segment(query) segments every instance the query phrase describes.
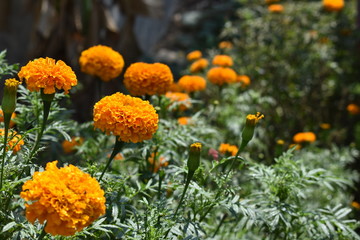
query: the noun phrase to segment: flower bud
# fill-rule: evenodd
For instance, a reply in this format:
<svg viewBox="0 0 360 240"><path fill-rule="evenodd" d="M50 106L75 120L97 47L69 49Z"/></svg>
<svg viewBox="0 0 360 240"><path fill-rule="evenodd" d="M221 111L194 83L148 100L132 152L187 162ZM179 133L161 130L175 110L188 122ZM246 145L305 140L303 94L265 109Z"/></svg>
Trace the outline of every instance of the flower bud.
<svg viewBox="0 0 360 240"><path fill-rule="evenodd" d="M246 122L245 126L242 132L242 137L241 150L245 147L252 138L254 134L254 130L257 123L260 119L264 118L264 115L258 112L255 114L251 114L247 115Z"/></svg>
<svg viewBox="0 0 360 240"><path fill-rule="evenodd" d="M3 92L2 107L1 105L4 114L10 114L10 116L15 111L16 105L16 100L17 90L18 86L21 82L13 78L12 79L8 79L5 81L4 94Z"/></svg>
<svg viewBox="0 0 360 240"><path fill-rule="evenodd" d="M200 164L200 154L202 146L201 143L197 142L190 145L190 147L189 156L187 164L189 172L194 172L196 171Z"/></svg>

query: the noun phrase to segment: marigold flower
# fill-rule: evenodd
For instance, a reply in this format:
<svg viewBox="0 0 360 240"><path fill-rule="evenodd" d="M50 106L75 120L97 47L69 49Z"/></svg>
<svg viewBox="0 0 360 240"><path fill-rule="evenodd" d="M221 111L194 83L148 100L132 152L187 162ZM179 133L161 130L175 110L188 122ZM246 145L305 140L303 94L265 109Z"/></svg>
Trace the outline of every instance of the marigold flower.
<svg viewBox="0 0 360 240"><path fill-rule="evenodd" d="M228 144L226 143L221 143L218 150L219 150L219 152L225 155L229 155L228 154L232 156L235 156L238 151L239 150L237 146Z"/></svg>
<svg viewBox="0 0 360 240"><path fill-rule="evenodd" d="M125 86L129 91L132 95L137 96L146 95L165 94L169 89L173 82L173 77L172 73L170 69L167 65L161 63L157 63L149 64L150 63L136 62L138 63L131 64L125 73L124 78L124 82Z"/></svg>
<svg viewBox="0 0 360 240"><path fill-rule="evenodd" d="M203 145L199 142L195 142L190 145L188 161L187 162L187 166L189 171L189 175L191 176L191 172L193 173L197 170L200 165L200 157L202 146Z"/></svg>
<svg viewBox="0 0 360 240"><path fill-rule="evenodd" d="M186 92L191 93L189 92L201 91L205 89L206 87L206 81L203 77L199 76L196 76L186 75L182 77L181 77L178 82L179 87Z"/></svg>
<svg viewBox="0 0 360 240"><path fill-rule="evenodd" d="M102 81L107 82L119 76L123 70L124 64L124 60L121 54L110 47L101 45L97 45L89 48L86 50L82 51L79 61L81 69L81 71L87 74L92 75L99 77Z"/></svg>
<svg viewBox="0 0 360 240"><path fill-rule="evenodd" d="M73 137L72 136L71 141L65 140L62 143L62 147L64 152L68 154L74 151L76 146L79 146L83 144L84 139L81 137Z"/></svg>
<svg viewBox="0 0 360 240"><path fill-rule="evenodd" d="M209 70L207 74L207 77L211 83L221 86L226 83L233 83L236 81L236 77L237 75L235 71L233 69L224 67L214 67Z"/></svg>
<svg viewBox="0 0 360 240"><path fill-rule="evenodd" d="M284 11L284 7L280 4L272 4L268 6L268 10L271 12L276 13L280 13Z"/></svg>
<svg viewBox="0 0 360 240"><path fill-rule="evenodd" d="M343 9L344 5L344 0L323 0L323 6L325 10L332 12L337 12Z"/></svg>
<svg viewBox="0 0 360 240"><path fill-rule="evenodd" d="M21 148L22 145L24 145L24 141L22 140L22 136L15 131L13 130L8 133L8 141L6 149L8 151L9 149L13 151L14 154L18 152ZM1 128L0 131L0 136L4 136L5 134L5 129Z"/></svg>
<svg viewBox="0 0 360 240"><path fill-rule="evenodd" d="M352 115L356 115L360 114L360 107L356 104L349 104L347 107L347 111Z"/></svg>
<svg viewBox="0 0 360 240"><path fill-rule="evenodd" d="M0 122L4 122L4 117L3 112L0 108ZM9 126L11 129L15 124L15 122L11 120ZM11 116L11 119L15 119L16 118L16 114L14 111Z"/></svg>
<svg viewBox="0 0 360 240"><path fill-rule="evenodd" d="M25 79L27 87L30 91L38 91L41 89L43 89L44 94L52 94L56 92L55 88L60 90L63 89L66 95L70 89L77 84L77 79L75 74L72 69L61 60L55 61L54 59L46 57L47 58L39 58L29 62L27 65L23 66L18 74L20 79Z"/></svg>
<svg viewBox="0 0 360 240"><path fill-rule="evenodd" d="M231 49L233 46L233 44L229 41L221 41L218 46L220 49Z"/></svg>
<svg viewBox="0 0 360 240"><path fill-rule="evenodd" d="M242 87L246 87L250 85L251 81L249 77L246 75L237 75L236 80L236 82L240 82L242 85Z"/></svg>
<svg viewBox="0 0 360 240"><path fill-rule="evenodd" d="M209 63L210 62L206 59L204 58L200 58L202 59L199 59L193 62L190 66L190 72L192 73L196 73L200 72L208 67Z"/></svg>
<svg viewBox="0 0 360 240"><path fill-rule="evenodd" d="M300 150L302 148L300 144L290 144L289 147L290 150L291 148L296 147L293 149L297 150Z"/></svg>
<svg viewBox="0 0 360 240"><path fill-rule="evenodd" d="M308 142L310 143L315 141L316 139L316 135L312 132L300 132L298 133L293 136L293 140L295 143L299 143Z"/></svg>
<svg viewBox="0 0 360 240"><path fill-rule="evenodd" d="M179 125L187 125L192 123L191 118L189 117L181 117L177 119Z"/></svg>
<svg viewBox="0 0 360 240"><path fill-rule="evenodd" d="M158 157L158 153L156 153L156 161L155 158L155 154L153 153L152 152L148 159L148 161L150 164L151 165L150 168L151 169L153 173L157 173L161 167L167 167L169 163L166 158L162 156ZM154 162L155 160L155 164Z"/></svg>
<svg viewBox="0 0 360 240"><path fill-rule="evenodd" d="M321 128L325 130L332 128L330 127L332 126L328 123L322 123L320 124L320 128Z"/></svg>
<svg viewBox="0 0 360 240"><path fill-rule="evenodd" d="M186 57L188 61L193 61L201 58L202 56L202 55L201 51L197 50L191 52L189 53L188 53Z"/></svg>
<svg viewBox="0 0 360 240"><path fill-rule="evenodd" d="M360 210L360 203L355 201L354 200L351 204L352 207L358 210Z"/></svg>
<svg viewBox="0 0 360 240"><path fill-rule="evenodd" d="M280 139L278 139L276 143L279 145L284 145L285 144L284 140Z"/></svg>
<svg viewBox="0 0 360 240"><path fill-rule="evenodd" d="M246 118L246 126L254 127L257 123L259 120L264 118L264 115L259 112L255 113L257 114L248 114Z"/></svg>
<svg viewBox="0 0 360 240"><path fill-rule="evenodd" d="M88 174L83 172L78 168L72 165L61 168L57 168L57 161L47 163L45 172L35 172L31 180L24 183L20 196L27 201L26 205L26 217L30 223L34 223L36 219L42 224L46 221L45 231L53 235L57 235L70 236L81 230L105 213L105 201L104 192L95 178L93 178Z"/></svg>
<svg viewBox="0 0 360 240"><path fill-rule="evenodd" d="M125 142L131 142L136 143L145 140L151 139L153 134L157 131L159 119L153 106L148 101L144 101L139 98L133 97L120 93L116 93L112 95L104 97L94 105L93 115L94 121L94 126L107 134L111 133L116 136L121 140Z"/></svg>
<svg viewBox="0 0 360 240"><path fill-rule="evenodd" d="M224 67L229 67L233 66L233 61L231 57L227 55L215 55L212 61L213 66L214 65L216 65Z"/></svg>
<svg viewBox="0 0 360 240"><path fill-rule="evenodd" d="M187 93L175 92L168 92L164 95L168 98L169 98L172 104L169 105L176 104L178 104L178 107L180 111L183 111L191 107L191 103L189 95Z"/></svg>

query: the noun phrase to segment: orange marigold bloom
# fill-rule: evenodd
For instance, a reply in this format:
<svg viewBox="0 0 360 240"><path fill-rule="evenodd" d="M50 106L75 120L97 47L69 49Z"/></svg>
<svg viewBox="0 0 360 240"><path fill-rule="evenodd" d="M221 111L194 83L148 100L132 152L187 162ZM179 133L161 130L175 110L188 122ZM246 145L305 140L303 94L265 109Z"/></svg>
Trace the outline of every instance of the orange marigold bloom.
<svg viewBox="0 0 360 240"><path fill-rule="evenodd" d="M312 132L300 132L298 133L293 136L293 140L295 143L310 142L310 143L315 141L316 139L316 135Z"/></svg>
<svg viewBox="0 0 360 240"><path fill-rule="evenodd" d="M191 118L189 117L181 117L177 119L179 125L187 125L192 123Z"/></svg>
<svg viewBox="0 0 360 240"><path fill-rule="evenodd" d="M16 112L12 113L10 122L9 127L12 128L15 124L15 122L11 120L16 118L16 113L14 113ZM0 122L4 122L4 119L3 112L0 108Z"/></svg>
<svg viewBox="0 0 360 240"><path fill-rule="evenodd" d="M188 53L186 57L188 61L192 61L200 59L202 56L202 55L201 51L197 50L193 51L189 53Z"/></svg>
<svg viewBox="0 0 360 240"><path fill-rule="evenodd" d="M321 128L325 130L332 128L330 127L332 126L328 123L322 123L320 124L320 128Z"/></svg>
<svg viewBox="0 0 360 240"><path fill-rule="evenodd" d="M107 82L119 76L123 70L124 64L124 60L121 54L110 47L101 45L97 45L89 48L86 50L82 51L81 55L79 59L79 63L81 68L81 71L87 74L97 76L103 81Z"/></svg>
<svg viewBox="0 0 360 240"><path fill-rule="evenodd" d="M21 79L25 79L27 87L30 91L38 91L41 89L43 89L44 94L52 94L56 92L55 88L60 90L63 89L66 95L70 89L77 84L77 79L75 74L72 69L61 60L55 61L54 59L46 57L47 58L39 58L29 62L27 65L23 66L17 76Z"/></svg>
<svg viewBox="0 0 360 240"><path fill-rule="evenodd" d="M70 236L81 230L105 213L105 200L104 193L96 179L92 177L88 174L83 172L78 168L72 165L61 168L57 168L57 161L47 163L45 172L35 172L32 179L24 183L20 196L27 201L26 205L26 217L30 223L34 223L36 219L42 224L46 220L45 232L55 235Z"/></svg>
<svg viewBox="0 0 360 240"><path fill-rule="evenodd" d="M175 92L167 92L165 95L166 97L170 99L171 103L170 106L173 104L178 106L179 110L182 111L183 111L191 107L191 103L189 95L187 93Z"/></svg>
<svg viewBox="0 0 360 240"><path fill-rule="evenodd" d="M229 41L221 41L218 46L220 49L231 49L233 46L233 44Z"/></svg>
<svg viewBox="0 0 360 240"><path fill-rule="evenodd" d="M225 143L221 143L218 150L219 150L219 152L225 155L230 154L228 155L235 156L238 151L238 147L234 145L232 145Z"/></svg>
<svg viewBox="0 0 360 240"><path fill-rule="evenodd" d="M156 63L150 64L148 63L138 62L130 65L126 71L124 77L124 84L131 94L135 96L147 95L164 94L168 91L173 82L173 77L172 73L170 69L167 65L160 63Z"/></svg>
<svg viewBox="0 0 360 240"><path fill-rule="evenodd" d="M62 143L62 147L64 152L68 154L74 151L76 146L79 146L83 144L84 139L81 137L73 137L72 136L71 141L65 140Z"/></svg>
<svg viewBox="0 0 360 240"><path fill-rule="evenodd" d="M358 210L360 210L360 203L355 201L354 200L351 204L352 207Z"/></svg>
<svg viewBox="0 0 360 240"><path fill-rule="evenodd" d="M206 87L206 81L203 77L199 76L197 76L185 75L179 79L178 84L182 90L183 90L186 92L192 92L204 90Z"/></svg>
<svg viewBox="0 0 360 240"><path fill-rule="evenodd" d="M342 10L344 6L344 0L323 0L323 6L325 10L332 12L336 12Z"/></svg>
<svg viewBox="0 0 360 240"><path fill-rule="evenodd" d="M8 141L6 149L8 151L9 149L13 151L13 153L17 153L21 148L22 145L24 145L24 141L22 140L22 136L18 134L17 133L16 131L12 130L13 131L9 131L8 136ZM0 131L0 136L4 136L5 134L5 129L1 128Z"/></svg>
<svg viewBox="0 0 360 240"><path fill-rule="evenodd" d="M240 82L241 83L243 87L245 87L249 86L251 82L250 78L246 75L237 75L236 80L236 82Z"/></svg>
<svg viewBox="0 0 360 240"><path fill-rule="evenodd" d="M215 84L220 86L226 83L233 83L236 81L236 77L237 75L235 71L233 69L224 67L214 67L209 70L207 74L207 77L211 83Z"/></svg>
<svg viewBox="0 0 360 240"><path fill-rule="evenodd" d="M268 10L271 12L276 13L280 13L284 11L284 7L280 4L272 4L268 6Z"/></svg>
<svg viewBox="0 0 360 240"><path fill-rule="evenodd" d="M209 64L209 61L207 59L203 58L199 59L192 63L190 67L190 72L193 73L197 73L207 68Z"/></svg>
<svg viewBox="0 0 360 240"><path fill-rule="evenodd" d="M94 121L94 126L107 134L111 133L116 136L121 140L125 142L131 142L136 143L145 140L151 139L153 134L157 131L159 118L154 108L148 101L144 101L139 98L129 96L118 92L112 95L104 97L94 105L93 115Z"/></svg>
<svg viewBox="0 0 360 240"><path fill-rule="evenodd" d="M347 107L347 111L352 115L356 115L360 114L360 107L356 104L349 104Z"/></svg>
<svg viewBox="0 0 360 240"><path fill-rule="evenodd" d="M152 152L149 158L148 157L148 161L150 164L150 168L154 174L155 173L158 172L161 167L167 167L169 163L166 158L162 156L158 157L158 153L156 153L156 160L155 158L155 154L153 153ZM155 164L154 162L155 160Z"/></svg>
<svg viewBox="0 0 360 240"><path fill-rule="evenodd" d="M259 112L255 113L257 114L248 114L246 118L246 126L253 127L258 123L258 121L264 118L264 115Z"/></svg>
<svg viewBox="0 0 360 240"><path fill-rule="evenodd" d="M213 66L214 65L216 65L224 67L229 67L233 66L233 62L232 57L231 57L227 55L215 55L212 61Z"/></svg>

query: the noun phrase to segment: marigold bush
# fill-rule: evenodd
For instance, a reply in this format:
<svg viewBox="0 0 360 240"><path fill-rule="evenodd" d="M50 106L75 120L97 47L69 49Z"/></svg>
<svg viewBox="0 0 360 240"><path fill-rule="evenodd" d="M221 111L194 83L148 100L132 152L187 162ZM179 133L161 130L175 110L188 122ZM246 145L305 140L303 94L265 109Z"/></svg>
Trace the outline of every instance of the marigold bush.
<svg viewBox="0 0 360 240"><path fill-rule="evenodd" d="M107 134L113 134L122 141L135 143L150 139L157 130L159 121L158 116L153 106L148 101L144 101L138 98L125 95L121 93L116 93L112 95L104 97L94 105L93 115L94 121L94 127L99 129Z"/></svg>
<svg viewBox="0 0 360 240"><path fill-rule="evenodd" d="M31 180L24 183L20 196L27 201L26 205L26 217L32 224L37 220L41 223L46 222L45 231L53 235L58 235L69 236L74 234L90 224L95 220L105 213L105 200L104 193L96 179L92 178L89 174L83 172L75 166L71 165L61 168L57 168L57 161L47 163L45 172L35 172Z"/></svg>
<svg viewBox="0 0 360 240"><path fill-rule="evenodd" d="M147 63L139 62L130 65L127 69L124 76L124 85L132 95L137 96L147 95L164 94L168 91L173 82L173 77L172 73L170 69L167 65L160 63L155 63L151 64Z"/></svg>
<svg viewBox="0 0 360 240"><path fill-rule="evenodd" d="M82 72L99 77L103 81L107 82L119 76L123 70L124 64L124 60L121 54L110 47L102 45L98 45L89 48L83 51L82 52L79 61L80 66Z"/></svg>

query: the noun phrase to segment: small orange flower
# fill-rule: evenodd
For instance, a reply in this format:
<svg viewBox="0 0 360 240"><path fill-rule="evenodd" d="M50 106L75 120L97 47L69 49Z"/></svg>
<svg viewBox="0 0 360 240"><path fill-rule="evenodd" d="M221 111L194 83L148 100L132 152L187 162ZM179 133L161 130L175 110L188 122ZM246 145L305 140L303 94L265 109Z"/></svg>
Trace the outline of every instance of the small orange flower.
<svg viewBox="0 0 360 240"><path fill-rule="evenodd" d="M72 165L61 168L57 168L57 161L47 163L45 172L35 172L31 180L26 181L22 187L22 191L20 195L27 203L25 204L26 210L26 217L30 223L34 223L37 219L42 225L46 220L45 232L55 235L70 236L83 229L105 213L105 201L104 193L96 179L92 177L88 174L83 172L78 168Z"/></svg>
<svg viewBox="0 0 360 240"><path fill-rule="evenodd" d="M284 140L280 139L278 139L276 143L279 145L284 145L285 144Z"/></svg>
<svg viewBox="0 0 360 240"><path fill-rule="evenodd" d="M196 76L186 75L182 77L181 77L178 82L179 87L186 92L191 93L189 92L201 91L205 89L206 87L206 81L203 77L199 76Z"/></svg>
<svg viewBox="0 0 360 240"><path fill-rule="evenodd" d="M212 68L208 71L207 76L208 80L212 83L221 86L226 83L233 83L236 81L236 77L237 75L235 71L233 69L224 67L215 67L213 68Z"/></svg>
<svg viewBox="0 0 360 240"><path fill-rule="evenodd" d="M99 129L107 134L111 133L116 136L121 140L125 142L131 142L136 143L145 140L151 139L154 133L157 131L159 118L153 106L148 101L144 101L139 98L133 97L119 93L112 94L114 95L104 97L94 105L93 115L94 121L94 127Z"/></svg>
<svg viewBox="0 0 360 240"><path fill-rule="evenodd" d="M178 105L178 109L181 111L183 111L191 107L191 103L189 95L187 93L175 92L167 92L165 96L170 99L171 103L170 105L171 107L173 103L175 106Z"/></svg>
<svg viewBox="0 0 360 240"><path fill-rule="evenodd" d="M293 136L293 141L296 143L310 142L309 143L316 141L316 135L312 132L300 132L298 133Z"/></svg>
<svg viewBox="0 0 360 240"><path fill-rule="evenodd" d="M356 115L360 114L360 107L356 104L349 104L347 107L347 111L352 115Z"/></svg>
<svg viewBox="0 0 360 240"><path fill-rule="evenodd" d="M321 128L325 130L332 128L330 127L332 126L328 123L322 123L320 124L320 128Z"/></svg>
<svg viewBox="0 0 360 240"><path fill-rule="evenodd" d="M333 12L337 12L343 9L344 5L344 0L323 0L323 6L326 11Z"/></svg>
<svg viewBox="0 0 360 240"><path fill-rule="evenodd" d="M188 61L192 61L200 59L202 56L202 55L201 51L197 50L193 51L189 53L188 53L186 57Z"/></svg>
<svg viewBox="0 0 360 240"><path fill-rule="evenodd" d="M9 149L13 151L14 154L18 152L21 148L22 145L24 145L24 141L22 140L22 136L18 134L17 133L17 132L13 130L8 133L8 141L6 149L8 151ZM0 136L4 136L5 135L5 131L2 127L2 129L0 129Z"/></svg>
<svg viewBox="0 0 360 240"><path fill-rule="evenodd" d="M237 75L236 80L236 82L240 82L242 85L242 87L246 87L250 85L251 81L249 77L246 75Z"/></svg>
<svg viewBox="0 0 360 240"><path fill-rule="evenodd" d="M192 123L191 118L189 117L181 117L177 120L180 126L181 125L187 125Z"/></svg>
<svg viewBox="0 0 360 240"><path fill-rule="evenodd" d="M352 207L358 210L360 210L360 203L355 201L354 200L351 204Z"/></svg>
<svg viewBox="0 0 360 240"><path fill-rule="evenodd" d="M301 149L301 145L299 144L290 144L289 147L289 149L295 147L295 150L300 150Z"/></svg>
<svg viewBox="0 0 360 240"><path fill-rule="evenodd" d="M214 65L216 65L224 67L229 67L233 66L233 61L231 57L227 55L215 55L212 61L213 66Z"/></svg>
<svg viewBox="0 0 360 240"><path fill-rule="evenodd" d="M255 113L257 114L248 114L246 118L246 126L250 127L254 127L258 122L260 120L264 118L264 115L259 112Z"/></svg>
<svg viewBox="0 0 360 240"><path fill-rule="evenodd" d="M232 145L225 143L221 143L218 150L219 150L219 152L225 155L230 154L228 155L235 156L238 151L238 147L234 145Z"/></svg>
<svg viewBox="0 0 360 240"><path fill-rule="evenodd" d="M284 7L280 4L272 4L268 6L268 10L271 12L276 13L282 13L284 11Z"/></svg>
<svg viewBox="0 0 360 240"><path fill-rule="evenodd" d="M87 74L97 76L103 81L107 82L119 76L123 70L124 64L124 60L121 54L114 50L110 47L101 45L97 45L89 48L86 50L82 51L79 61L81 69L81 71Z"/></svg>
<svg viewBox="0 0 360 240"><path fill-rule="evenodd" d="M55 88L60 90L63 89L66 95L70 89L77 84L77 79L75 74L71 68L62 61L58 59L57 63L54 59L46 57L48 58L39 58L29 62L27 65L23 66L17 76L21 79L25 79L27 87L30 91L38 91L43 88L44 94L51 94L55 93Z"/></svg>
<svg viewBox="0 0 360 240"><path fill-rule="evenodd" d="M173 82L173 77L172 73L170 69L167 65L160 63L156 63L150 64L148 63L138 62L130 65L127 69L124 76L124 84L131 94L135 96L149 95L164 94L168 91Z"/></svg>
<svg viewBox="0 0 360 240"><path fill-rule="evenodd" d="M192 63L190 67L190 72L192 73L196 73L200 72L208 67L209 63L210 62L206 59L204 58L200 58L202 59L199 59Z"/></svg>
<svg viewBox="0 0 360 240"><path fill-rule="evenodd" d="M16 118L16 113L14 113L16 112L12 113L10 122L9 127L12 128L15 124L14 120L13 122L12 120ZM3 112L0 108L0 122L4 122L4 119Z"/></svg>
<svg viewBox="0 0 360 240"><path fill-rule="evenodd" d="M64 152L68 154L74 151L76 146L79 146L83 144L84 139L81 137L73 137L72 136L71 141L65 140L62 143L62 147Z"/></svg>
<svg viewBox="0 0 360 240"><path fill-rule="evenodd" d="M234 46L233 45L230 41L221 41L218 46L219 46L220 49L230 49Z"/></svg>
<svg viewBox="0 0 360 240"><path fill-rule="evenodd" d="M158 152L156 155L156 159L153 158L155 158L155 154L153 153L152 152L149 158L148 157L148 161L150 164L150 168L154 174L155 173L158 172L161 167L167 167L169 163L166 158L162 156L158 157ZM155 160L155 164L154 162Z"/></svg>

